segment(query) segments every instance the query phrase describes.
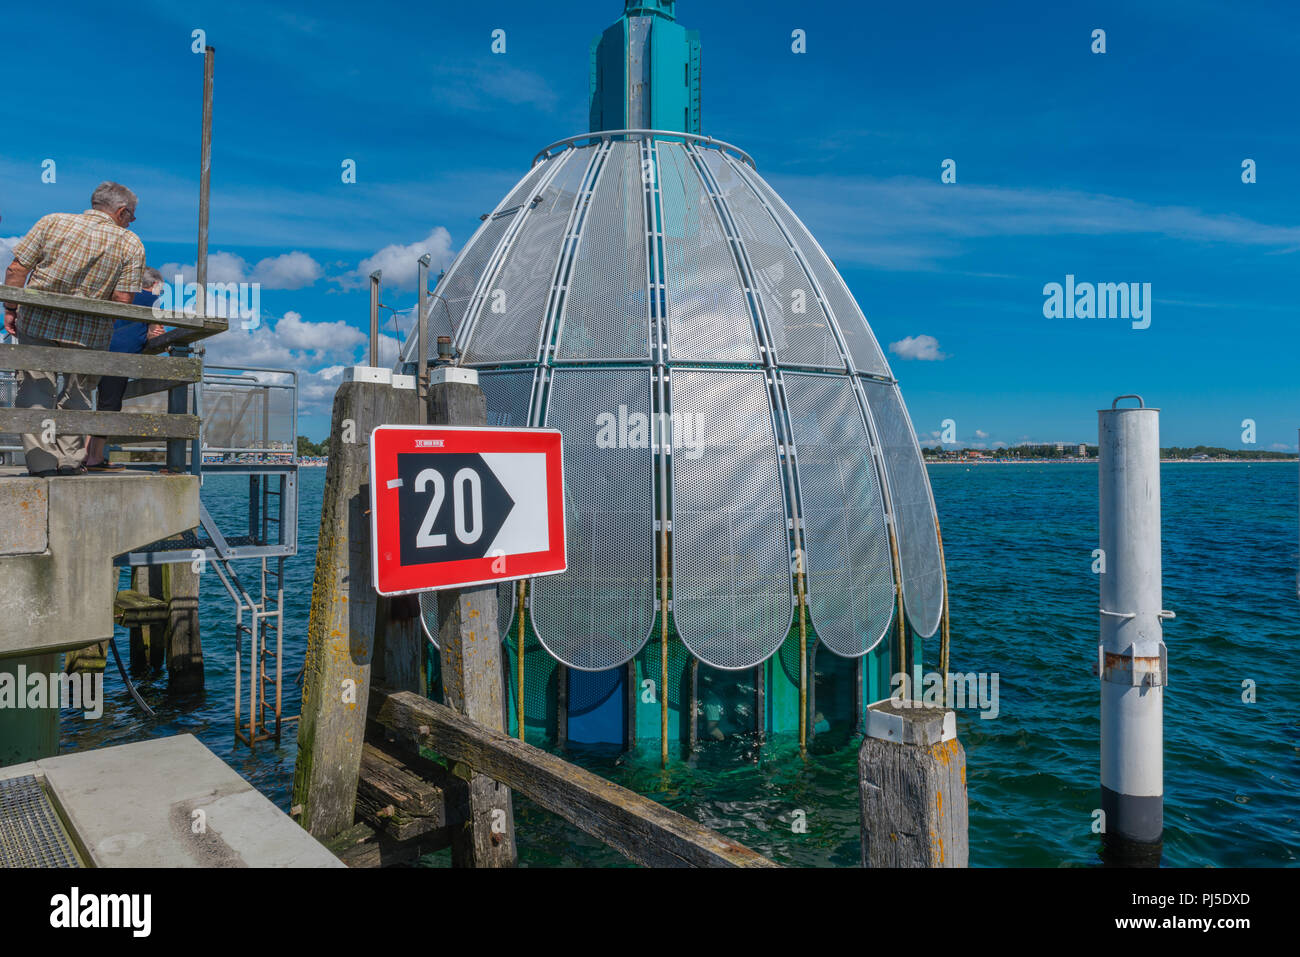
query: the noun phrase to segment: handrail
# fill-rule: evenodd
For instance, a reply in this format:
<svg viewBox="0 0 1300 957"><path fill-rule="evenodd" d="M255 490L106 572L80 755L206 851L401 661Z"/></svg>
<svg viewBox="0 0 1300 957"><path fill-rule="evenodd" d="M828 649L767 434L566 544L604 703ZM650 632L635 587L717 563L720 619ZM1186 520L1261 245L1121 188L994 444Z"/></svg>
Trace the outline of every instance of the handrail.
<svg viewBox="0 0 1300 957"><path fill-rule="evenodd" d="M155 311L153 307L92 298L8 285L0 285L0 301L43 307L82 315L174 326L202 332L206 335L213 335L228 329L228 320L218 317L194 316L182 311L170 310Z"/></svg>
<svg viewBox="0 0 1300 957"><path fill-rule="evenodd" d="M678 131L650 129L626 129L585 133L559 140L547 146L533 158L531 166L535 167L539 161L549 158L551 151L561 146L568 147L574 145L580 141L601 141L620 136L654 136L681 138L711 148L731 151L752 168L757 169L755 162L749 154L734 145L712 137Z"/></svg>

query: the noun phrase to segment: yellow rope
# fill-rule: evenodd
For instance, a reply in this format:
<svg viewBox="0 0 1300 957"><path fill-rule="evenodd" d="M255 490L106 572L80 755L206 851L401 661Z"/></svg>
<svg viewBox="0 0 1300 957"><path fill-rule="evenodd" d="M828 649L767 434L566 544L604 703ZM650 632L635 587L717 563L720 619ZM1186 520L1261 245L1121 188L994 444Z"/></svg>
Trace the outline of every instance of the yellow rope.
<svg viewBox="0 0 1300 957"><path fill-rule="evenodd" d="M526 581L521 578L518 589L518 630L517 653L517 701L518 737L520 741L525 741L525 693L524 688L525 666L524 658L525 634L525 595Z"/></svg>

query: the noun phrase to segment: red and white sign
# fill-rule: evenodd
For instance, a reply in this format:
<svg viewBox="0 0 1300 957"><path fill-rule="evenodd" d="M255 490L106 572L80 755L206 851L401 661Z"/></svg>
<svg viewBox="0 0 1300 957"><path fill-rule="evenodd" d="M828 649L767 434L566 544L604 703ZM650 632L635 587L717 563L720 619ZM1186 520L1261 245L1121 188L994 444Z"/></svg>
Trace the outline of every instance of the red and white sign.
<svg viewBox="0 0 1300 957"><path fill-rule="evenodd" d="M561 436L558 430L396 425L376 427L370 438L372 574L377 593L388 596L561 573L567 569Z"/></svg>

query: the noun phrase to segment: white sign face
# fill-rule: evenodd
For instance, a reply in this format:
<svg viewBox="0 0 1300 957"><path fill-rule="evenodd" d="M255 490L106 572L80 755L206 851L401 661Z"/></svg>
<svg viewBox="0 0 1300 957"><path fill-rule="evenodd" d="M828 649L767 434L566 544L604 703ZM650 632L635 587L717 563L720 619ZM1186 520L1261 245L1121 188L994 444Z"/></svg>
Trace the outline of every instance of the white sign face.
<svg viewBox="0 0 1300 957"><path fill-rule="evenodd" d="M504 581L562 572L566 567L561 435L555 429L505 429L409 426L381 426L371 436L372 569L377 592L387 595Z"/></svg>

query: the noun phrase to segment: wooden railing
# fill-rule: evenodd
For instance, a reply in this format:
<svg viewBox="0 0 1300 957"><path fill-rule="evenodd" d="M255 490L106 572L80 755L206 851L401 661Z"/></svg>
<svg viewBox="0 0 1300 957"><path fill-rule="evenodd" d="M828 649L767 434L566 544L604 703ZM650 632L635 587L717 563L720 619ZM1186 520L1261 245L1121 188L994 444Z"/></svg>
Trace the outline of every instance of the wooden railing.
<svg viewBox="0 0 1300 957"><path fill-rule="evenodd" d="M178 311L155 315L153 308L4 285L0 285L0 301L51 308L110 321L117 319L170 326L171 330L149 341L143 354L129 354L87 349L8 344L0 344L0 369L126 377L133 380L128 396L169 392L169 412L113 412L31 409L0 409L0 433L39 433L51 423L58 433L100 435L117 444L168 441L170 462L176 459L174 444L199 439L200 418L184 411L184 389L202 379L202 360L188 355L188 344L227 330L228 324L225 318L190 316ZM172 354L157 355L165 350Z"/></svg>

